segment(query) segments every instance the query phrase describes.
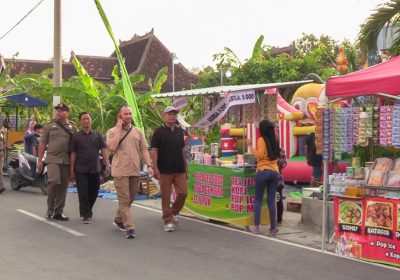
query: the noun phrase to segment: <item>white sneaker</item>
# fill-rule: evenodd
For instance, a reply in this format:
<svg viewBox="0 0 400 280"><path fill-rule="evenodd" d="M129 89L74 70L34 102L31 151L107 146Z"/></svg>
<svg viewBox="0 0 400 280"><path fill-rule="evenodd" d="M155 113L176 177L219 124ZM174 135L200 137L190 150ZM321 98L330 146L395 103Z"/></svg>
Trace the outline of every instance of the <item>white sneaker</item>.
<svg viewBox="0 0 400 280"><path fill-rule="evenodd" d="M174 230L174 224L170 223L169 223L165 225L164 226L164 231L167 232L173 232Z"/></svg>
<svg viewBox="0 0 400 280"><path fill-rule="evenodd" d="M173 219L176 226L179 222L178 217L178 216L179 215L173 215Z"/></svg>

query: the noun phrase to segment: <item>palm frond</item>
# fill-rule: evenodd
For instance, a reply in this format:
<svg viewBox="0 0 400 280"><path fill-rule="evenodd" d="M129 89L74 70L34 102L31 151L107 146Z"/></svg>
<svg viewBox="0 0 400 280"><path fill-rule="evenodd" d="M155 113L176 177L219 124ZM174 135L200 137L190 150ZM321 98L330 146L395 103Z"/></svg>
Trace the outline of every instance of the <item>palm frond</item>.
<svg viewBox="0 0 400 280"><path fill-rule="evenodd" d="M240 66L242 65L242 63L238 56L235 54L233 50L227 47L224 48L227 53L229 53L236 59L236 63Z"/></svg>
<svg viewBox="0 0 400 280"><path fill-rule="evenodd" d="M362 50L366 53L370 50L377 48L377 40L379 33L386 24L396 25L400 23L400 0L392 0L388 2L378 6L373 14L367 19L365 23L361 25L361 29L358 38L359 43Z"/></svg>

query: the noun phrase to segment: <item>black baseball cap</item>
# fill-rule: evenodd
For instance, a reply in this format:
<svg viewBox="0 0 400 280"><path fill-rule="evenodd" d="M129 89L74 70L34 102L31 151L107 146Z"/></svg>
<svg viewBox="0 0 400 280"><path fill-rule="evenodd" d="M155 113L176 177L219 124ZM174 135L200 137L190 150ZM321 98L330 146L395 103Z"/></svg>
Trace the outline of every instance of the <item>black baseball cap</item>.
<svg viewBox="0 0 400 280"><path fill-rule="evenodd" d="M56 109L60 109L64 111L70 112L70 110L69 106L64 103L61 103L57 105L53 108Z"/></svg>

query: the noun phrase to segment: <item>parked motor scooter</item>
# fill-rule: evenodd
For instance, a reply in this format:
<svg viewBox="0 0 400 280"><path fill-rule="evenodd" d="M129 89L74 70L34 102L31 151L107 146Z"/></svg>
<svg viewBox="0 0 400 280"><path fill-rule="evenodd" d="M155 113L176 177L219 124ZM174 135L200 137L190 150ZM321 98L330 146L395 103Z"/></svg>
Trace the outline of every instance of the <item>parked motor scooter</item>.
<svg viewBox="0 0 400 280"><path fill-rule="evenodd" d="M44 195L47 195L47 168L45 165L41 174L38 174L37 169L37 158L23 151L19 151L16 158L11 160L9 164L8 170L10 177L10 185L13 190L18 190L24 187L31 186L35 187L39 187Z"/></svg>

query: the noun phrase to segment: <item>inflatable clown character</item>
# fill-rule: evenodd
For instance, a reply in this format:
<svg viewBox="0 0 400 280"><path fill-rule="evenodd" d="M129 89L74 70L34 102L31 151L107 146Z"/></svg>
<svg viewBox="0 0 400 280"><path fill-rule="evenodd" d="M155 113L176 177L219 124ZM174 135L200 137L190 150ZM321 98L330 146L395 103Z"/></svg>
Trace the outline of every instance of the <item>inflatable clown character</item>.
<svg viewBox="0 0 400 280"><path fill-rule="evenodd" d="M298 120L298 125L303 126L314 125L315 119L316 108L317 108L319 104L319 100L321 93L325 86L324 84L309 83L300 87L294 94L290 103L298 110L303 113L303 119Z"/></svg>
<svg viewBox="0 0 400 280"><path fill-rule="evenodd" d="M295 156L299 154L299 147L298 136L304 136L315 131L315 116L316 110L319 104L319 99L321 93L326 85L314 83L310 83L299 87L293 96L291 103L286 102L278 93L278 115L279 119L280 141L281 147L285 149L286 153L289 157Z"/></svg>

